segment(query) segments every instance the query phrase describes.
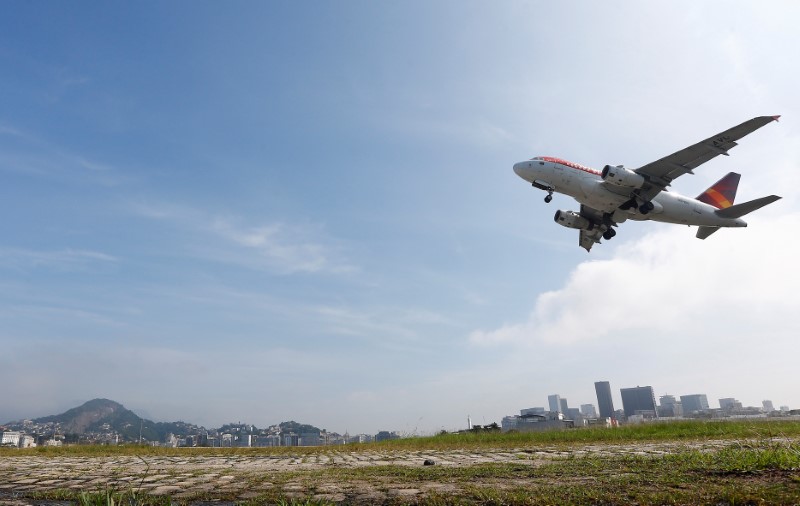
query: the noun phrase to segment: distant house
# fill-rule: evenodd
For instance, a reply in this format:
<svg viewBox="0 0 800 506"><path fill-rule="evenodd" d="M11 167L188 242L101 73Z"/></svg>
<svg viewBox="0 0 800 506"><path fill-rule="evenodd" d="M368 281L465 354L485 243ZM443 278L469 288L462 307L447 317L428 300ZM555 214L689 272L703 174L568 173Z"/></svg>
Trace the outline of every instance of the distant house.
<svg viewBox="0 0 800 506"><path fill-rule="evenodd" d="M22 435L19 431L5 431L0 434L0 446L6 446L19 447L20 439Z"/></svg>
<svg viewBox="0 0 800 506"><path fill-rule="evenodd" d="M36 447L36 441L34 437L30 435L24 434L20 434L18 446L21 448L29 448Z"/></svg>

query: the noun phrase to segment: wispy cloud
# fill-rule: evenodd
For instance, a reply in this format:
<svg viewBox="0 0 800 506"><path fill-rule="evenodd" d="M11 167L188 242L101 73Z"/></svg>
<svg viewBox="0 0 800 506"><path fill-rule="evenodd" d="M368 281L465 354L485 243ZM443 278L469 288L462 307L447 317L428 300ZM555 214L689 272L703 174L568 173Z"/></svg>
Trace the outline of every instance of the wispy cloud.
<svg viewBox="0 0 800 506"><path fill-rule="evenodd" d="M3 151L0 155L0 171L41 177L84 182L106 186L116 186L129 181L130 177L125 175L110 164L97 161L88 156L73 153L35 134L5 123L0 123L0 147Z"/></svg>
<svg viewBox="0 0 800 506"><path fill-rule="evenodd" d="M63 270L76 270L86 268L89 264L99 262L117 262L118 258L104 253L95 251L66 249L50 251L42 251L14 248L0 248L0 265L7 268L49 268Z"/></svg>
<svg viewBox="0 0 800 506"><path fill-rule="evenodd" d="M182 229L216 239L203 241L202 246L192 247L194 254L221 262L234 264L249 268L268 271L280 274L315 273L343 274L358 271L356 267L344 259L340 245L325 232L323 227L318 225L291 224L279 219L256 225L246 224L244 218L207 212L191 207L168 204L139 203L134 206L134 211L141 216L161 221Z"/></svg>
<svg viewBox="0 0 800 506"><path fill-rule="evenodd" d="M424 329L432 327L454 327L458 323L446 317L431 311L415 309L407 307L397 308L355 310L351 308L340 306L320 306L312 309L328 331L338 334L377 340L384 345L400 346L406 349L409 343L417 343L424 335Z"/></svg>

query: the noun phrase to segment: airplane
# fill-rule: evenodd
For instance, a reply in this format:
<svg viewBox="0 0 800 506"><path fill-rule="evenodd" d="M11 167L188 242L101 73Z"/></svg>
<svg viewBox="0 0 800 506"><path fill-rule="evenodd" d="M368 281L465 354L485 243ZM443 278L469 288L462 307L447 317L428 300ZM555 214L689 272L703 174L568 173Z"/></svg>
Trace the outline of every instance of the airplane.
<svg viewBox="0 0 800 506"><path fill-rule="evenodd" d="M555 222L565 227L579 230L579 245L589 252L594 244L603 239L609 240L616 235L615 227L629 219L639 221L648 220L699 227L695 237L705 239L722 227L747 227L746 223L741 217L782 198L773 195L734 205L740 174L733 172L729 173L696 198L682 196L667 189L676 178L684 174L694 174L694 169L719 155L728 155L728 150L737 145L738 140L771 122L779 120L780 116L761 116L750 120L672 154L633 170L620 165L606 165L600 171L556 157L540 156L514 164L513 171L536 188L546 191L545 203L551 202L554 192L570 195L581 204L580 211L557 210L554 217Z"/></svg>

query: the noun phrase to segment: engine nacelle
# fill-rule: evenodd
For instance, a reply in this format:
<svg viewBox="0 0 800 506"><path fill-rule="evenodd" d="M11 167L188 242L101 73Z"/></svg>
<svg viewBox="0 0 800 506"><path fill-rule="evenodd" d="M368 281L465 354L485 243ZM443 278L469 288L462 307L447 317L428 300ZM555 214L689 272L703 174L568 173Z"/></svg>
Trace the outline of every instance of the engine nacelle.
<svg viewBox="0 0 800 506"><path fill-rule="evenodd" d="M603 180L617 186L632 188L641 188L646 181L644 177L629 169L619 166L614 166L606 165L601 172L601 176Z"/></svg>
<svg viewBox="0 0 800 506"><path fill-rule="evenodd" d="M588 230L591 224L588 220L575 211L558 210L555 214L554 219L555 222L563 226L568 228Z"/></svg>

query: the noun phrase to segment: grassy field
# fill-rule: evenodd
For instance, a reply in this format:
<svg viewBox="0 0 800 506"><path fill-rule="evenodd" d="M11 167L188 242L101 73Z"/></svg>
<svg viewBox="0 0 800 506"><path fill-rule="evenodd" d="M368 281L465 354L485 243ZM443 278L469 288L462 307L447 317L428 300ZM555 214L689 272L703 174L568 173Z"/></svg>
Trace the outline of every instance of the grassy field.
<svg viewBox="0 0 800 506"><path fill-rule="evenodd" d="M310 455L334 451L374 452L501 451L514 455L515 461L457 466L370 465L361 467L329 466L299 471L245 473L236 476L254 490L267 480L272 488L242 499L240 493L214 491L176 500L168 497L137 494L134 490L58 491L28 495L37 499L67 499L80 504L144 504L163 505L180 502L226 501L243 504L301 504L360 503L453 505L457 504L538 505L706 504L711 505L766 504L800 504L800 421L748 421L744 422L684 422L635 426L613 429L585 429L560 432L516 434L465 434L403 439L376 444L329 448L237 449L165 449L142 447L79 447L0 452L0 458L11 455L98 456L128 455L151 456L199 454L204 455L274 455L289 451L294 455ZM647 448L653 445L669 445L668 453L631 452L630 448ZM598 453L580 452L589 446L609 449ZM553 455L543 459L538 450L558 449ZM411 489L420 492L410 497L394 493ZM701 444L708 441L724 442L709 446Z"/></svg>
<svg viewBox="0 0 800 506"><path fill-rule="evenodd" d="M753 419L742 421L697 421L693 420L624 426L612 429L600 428L586 428L562 431L515 433L479 433L447 434L425 437L412 437L375 443L347 445L346 450L351 452L382 450L414 451L494 448L498 449L532 447L572 446L598 443L609 444L640 442L765 439L778 437L795 438L800 437L800 420L762 419ZM109 446L105 445L76 445L57 447L40 447L29 449L0 448L0 456L10 455L112 456L117 455L184 456L189 452L206 455L277 454L313 454L330 450L341 451L343 447L210 448L168 448L134 445Z"/></svg>

